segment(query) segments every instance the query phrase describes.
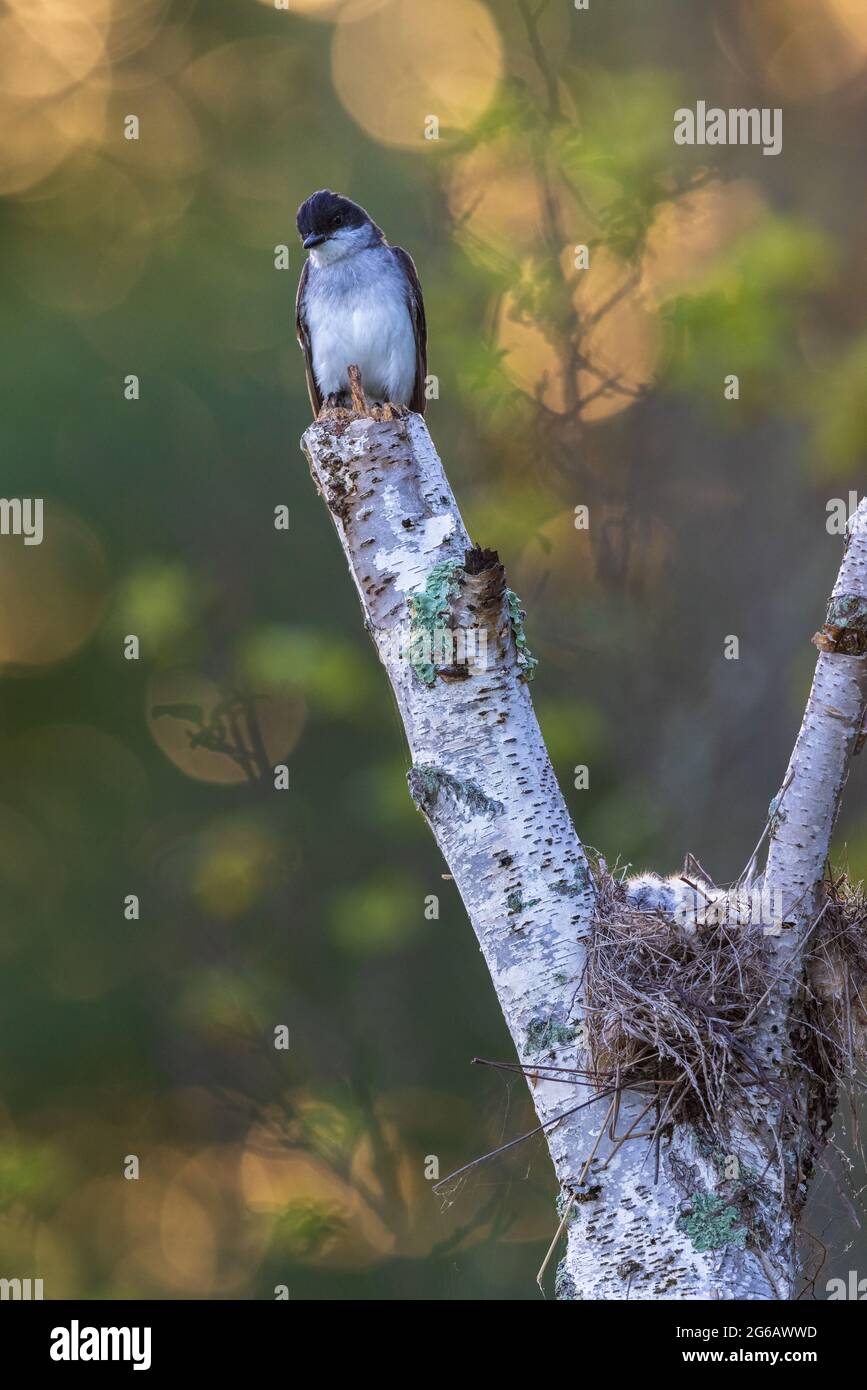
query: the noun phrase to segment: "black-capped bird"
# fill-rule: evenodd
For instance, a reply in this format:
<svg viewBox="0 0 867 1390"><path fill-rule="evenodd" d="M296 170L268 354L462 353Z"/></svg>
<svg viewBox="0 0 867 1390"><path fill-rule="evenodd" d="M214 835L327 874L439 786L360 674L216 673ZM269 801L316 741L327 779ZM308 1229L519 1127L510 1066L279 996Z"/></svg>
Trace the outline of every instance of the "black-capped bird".
<svg viewBox="0 0 867 1390"><path fill-rule="evenodd" d="M421 287L413 260L404 249L389 244L380 228L360 205L330 190L319 190L301 204L297 214L298 231L308 255L299 281L296 303L296 332L304 355L308 390L314 415L325 406L339 405L349 393L348 366L357 364L366 396L377 403L394 403L425 413L426 327Z"/></svg>

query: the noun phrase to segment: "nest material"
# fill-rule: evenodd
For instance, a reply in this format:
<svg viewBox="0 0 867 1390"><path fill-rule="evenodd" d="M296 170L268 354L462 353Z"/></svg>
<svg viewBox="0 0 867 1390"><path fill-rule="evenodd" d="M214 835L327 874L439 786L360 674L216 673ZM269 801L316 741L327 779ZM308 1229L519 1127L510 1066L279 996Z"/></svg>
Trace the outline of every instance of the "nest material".
<svg viewBox="0 0 867 1390"><path fill-rule="evenodd" d="M862 882L854 886L844 874L827 879L824 888L824 903L814 934L808 941L807 979L812 998L817 1047L826 1065L841 1082L858 1078L867 1061L867 897Z"/></svg>
<svg viewBox="0 0 867 1390"><path fill-rule="evenodd" d="M599 866L597 912L588 951L586 981L587 1031L591 1061L597 1084L610 1084L615 1076L626 1086L655 1081L671 1085L670 1114L686 1105L700 1110L716 1128L735 1091L756 1080L756 1062L750 1047L751 1025L767 985L767 945L760 929L720 920L691 924L689 929L658 912L640 911L629 904L623 885Z"/></svg>
<svg viewBox="0 0 867 1390"><path fill-rule="evenodd" d="M755 1109L757 1087L775 1091L774 1081L764 1073L754 1038L775 966L763 928L744 919L737 894L722 898L711 912L699 914L693 923L673 920L661 912L635 909L622 882L611 875L601 861L596 865L597 913L588 946L585 980L586 1026L591 1068L597 1085L631 1087L655 1083L666 1087L668 1120L702 1117L717 1139L727 1135L726 1116L738 1112L742 1117ZM859 1063L867 1057L867 902L860 886L852 887L844 877L825 884L826 904L810 938L803 1022L812 1034L807 1065L812 1080L831 1086L855 1078Z"/></svg>

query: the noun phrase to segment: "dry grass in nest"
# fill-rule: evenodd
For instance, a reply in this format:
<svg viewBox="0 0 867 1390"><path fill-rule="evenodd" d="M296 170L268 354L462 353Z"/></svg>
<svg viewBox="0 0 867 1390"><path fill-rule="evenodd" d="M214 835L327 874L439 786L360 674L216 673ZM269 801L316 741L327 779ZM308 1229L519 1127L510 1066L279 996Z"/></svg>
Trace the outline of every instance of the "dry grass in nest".
<svg viewBox="0 0 867 1390"><path fill-rule="evenodd" d="M861 1082L863 1069L867 1061L867 898L863 883L853 884L845 874L829 876L823 885L824 901L816 927L808 941L807 978L812 997L817 1049L825 1066L840 1082Z"/></svg>
<svg viewBox="0 0 867 1390"><path fill-rule="evenodd" d="M625 1089L655 1082L667 1085L666 1120L702 1117L718 1139L728 1134L727 1115L753 1111L757 1086L776 1094L779 1086L763 1070L754 1035L776 967L761 925L724 920L682 925L660 913L636 910L627 899L626 888L600 861L595 866L597 913L588 946L585 980L586 1022L591 1066L597 1086L617 1084ZM867 895L842 875L825 883L823 909L809 938L805 1024L812 1035L805 1065L814 1081L856 1082L859 1067L867 1058ZM780 1094L786 1109L792 1109L797 1097Z"/></svg>
<svg viewBox="0 0 867 1390"><path fill-rule="evenodd" d="M700 1111L716 1133L724 1129L725 1112L737 1099L737 1093L759 1080L758 1062L750 1045L752 1027L768 984L768 951L761 928L723 922L683 927L658 912L636 911L627 900L624 886L599 864L597 868L598 907L587 956L586 1015L590 1056L598 1085L618 1075L624 1086L655 1080L672 1083L668 1114Z"/></svg>

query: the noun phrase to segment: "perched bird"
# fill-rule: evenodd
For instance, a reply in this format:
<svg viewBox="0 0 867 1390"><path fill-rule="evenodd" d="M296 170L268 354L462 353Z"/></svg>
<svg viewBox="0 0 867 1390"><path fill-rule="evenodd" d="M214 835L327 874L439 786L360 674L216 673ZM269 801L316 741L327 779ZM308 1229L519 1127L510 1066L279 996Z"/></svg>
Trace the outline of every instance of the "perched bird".
<svg viewBox="0 0 867 1390"><path fill-rule="evenodd" d="M296 303L296 332L304 355L308 390L314 415L325 406L337 405L349 392L348 367L357 364L366 396L376 402L392 402L425 413L426 327L421 287L413 260L403 248L390 245L365 210L351 200L329 190L319 190L298 208L297 225L304 248L310 252L299 281Z"/></svg>

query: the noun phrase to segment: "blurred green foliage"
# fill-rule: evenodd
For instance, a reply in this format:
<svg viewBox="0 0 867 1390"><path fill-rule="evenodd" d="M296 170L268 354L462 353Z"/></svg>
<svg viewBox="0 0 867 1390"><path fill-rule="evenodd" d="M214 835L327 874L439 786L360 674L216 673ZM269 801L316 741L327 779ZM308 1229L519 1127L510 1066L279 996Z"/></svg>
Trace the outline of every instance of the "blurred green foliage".
<svg viewBox="0 0 867 1390"><path fill-rule="evenodd" d="M796 335L804 298L829 283L833 243L813 229L773 218L740 239L709 270L706 277L687 294L676 299L663 309L672 334L670 369L671 384L717 404L720 421L726 418L726 404L719 386L736 361L749 409L797 411L803 390L791 390L803 368L798 360Z"/></svg>

